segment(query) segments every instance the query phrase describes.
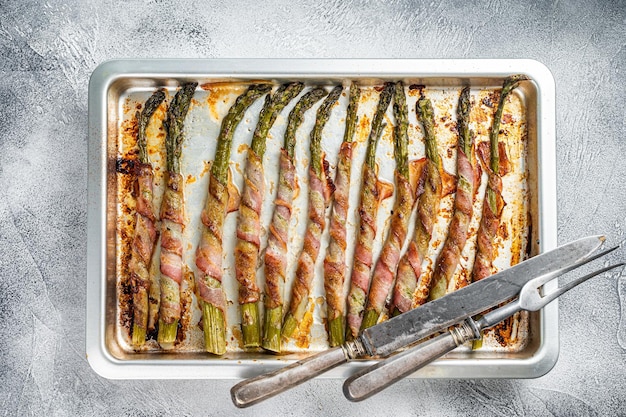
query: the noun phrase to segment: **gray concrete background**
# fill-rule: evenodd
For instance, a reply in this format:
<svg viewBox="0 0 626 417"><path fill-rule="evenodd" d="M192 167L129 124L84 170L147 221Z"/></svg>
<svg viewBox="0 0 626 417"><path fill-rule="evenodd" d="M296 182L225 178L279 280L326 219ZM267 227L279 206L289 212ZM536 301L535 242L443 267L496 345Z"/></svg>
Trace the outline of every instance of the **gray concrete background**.
<svg viewBox="0 0 626 417"><path fill-rule="evenodd" d="M605 275L561 299L560 307L561 357L552 372L537 380L404 381L367 402L352 405L341 395L341 380L317 380L243 412L232 407L228 393L233 381L110 381L93 373L85 358L86 212L87 162L87 97L89 76L97 65L111 58L349 57L402 58L533 58L545 64L555 75L557 94L558 239L561 244L588 234L606 233L612 245L625 240L626 126L626 3L592 1L520 2L476 1L384 2L338 1L206 2L164 1L3 1L0 5L0 324L0 413L7 415L264 415L504 415L626 415L626 323L622 315L626 305L626 273ZM624 259L624 249L619 249L609 260Z"/></svg>

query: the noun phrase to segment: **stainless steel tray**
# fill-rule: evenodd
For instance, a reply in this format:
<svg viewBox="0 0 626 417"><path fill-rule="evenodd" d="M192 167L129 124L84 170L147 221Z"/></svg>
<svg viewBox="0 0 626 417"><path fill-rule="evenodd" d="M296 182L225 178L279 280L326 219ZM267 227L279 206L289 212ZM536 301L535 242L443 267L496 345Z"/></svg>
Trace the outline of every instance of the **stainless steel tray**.
<svg viewBox="0 0 626 417"><path fill-rule="evenodd" d="M86 350L89 363L96 372L107 378L232 378L249 377L290 363L313 351L325 348L322 341L312 341L310 348L294 349L289 354L278 356L232 348L224 357L216 357L193 348L170 352L146 350L137 353L128 347L120 330L117 294L118 274L116 225L118 220L118 188L116 170L121 125L129 110L124 108L132 98L144 95L158 87L165 87L173 91L182 81L193 80L201 83L244 82L261 79L275 81L302 80L309 84L336 84L355 79L364 85L373 85L386 80L403 80L408 84L423 84L433 91L459 88L467 84L478 89L498 88L506 75L523 72L533 80L515 91L525 113L526 153L522 163L526 171L527 207L529 218L527 241L530 255L556 247L555 98L554 81L548 69L537 61L527 60L252 60L128 60L110 61L99 66L92 75L89 88L89 150L87 312ZM506 378L537 377L549 371L558 357L558 308L555 301L541 312L527 316L527 332L523 343L515 349L485 349L477 351L464 350L451 354L416 373L413 377L452 378ZM354 361L327 373L327 377L345 377L372 361ZM380 166L385 170L384 157ZM253 119L243 123L254 124Z"/></svg>

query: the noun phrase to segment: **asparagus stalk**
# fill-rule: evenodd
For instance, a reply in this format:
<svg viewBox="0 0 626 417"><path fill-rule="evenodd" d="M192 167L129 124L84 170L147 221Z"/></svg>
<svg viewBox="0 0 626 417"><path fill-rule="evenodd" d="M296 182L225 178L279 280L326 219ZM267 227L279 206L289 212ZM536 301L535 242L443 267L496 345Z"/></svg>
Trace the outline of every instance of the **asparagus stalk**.
<svg viewBox="0 0 626 417"><path fill-rule="evenodd" d="M505 104L510 93L518 86L521 81L529 79L523 75L514 75L504 80L499 100L490 131L488 149L485 142L478 145L483 162L488 174L488 182L482 210L482 215L477 236L477 247L471 279L475 281L488 277L494 272L493 261L495 257L494 244L500 224L502 213L505 204L502 194L502 177L506 172L508 161L504 144L499 142L500 125ZM505 345L510 336L515 317L511 317L490 330L498 333L501 337L499 342ZM474 341L472 349L476 350L482 346L482 338ZM490 157L485 157L486 153Z"/></svg>
<svg viewBox="0 0 626 417"><path fill-rule="evenodd" d="M237 243L235 249L235 273L239 286L239 303L241 307L243 343L245 348L261 346L261 332L258 309L260 291L256 283L256 269L258 261L260 242L260 218L264 192L264 179L262 162L266 147L266 139L269 131L280 112L287 104L301 92L304 86L301 82L281 85L273 95L267 95L264 106L261 111L248 154L244 177L244 183L237 225Z"/></svg>
<svg viewBox="0 0 626 417"><path fill-rule="evenodd" d="M182 232L184 225L183 179L180 170L180 160L182 149L184 123L197 83L186 83L179 89L169 107L165 123L167 130L166 144L168 177L162 202L161 211L162 226L160 264L161 275L160 286L161 299L159 313L159 326L157 338L159 344L164 348L170 348L176 338L178 323L181 315L180 294L180 285L182 278Z"/></svg>
<svg viewBox="0 0 626 417"><path fill-rule="evenodd" d="M380 202L387 197L386 193L391 191L383 186L377 179L375 155L377 144L384 129L383 119L395 91L394 83L386 83L380 94L378 104L371 125L371 129L367 144L365 164L362 175L361 199L358 211L360 223L356 241L354 260L348 297L347 332L346 337L350 340L357 336L362 322L365 305L370 282L370 273L372 265L372 248L376 233L376 219Z"/></svg>
<svg viewBox="0 0 626 417"><path fill-rule="evenodd" d="M295 154L296 132L303 120L304 113L327 94L323 88L315 88L304 95L296 104L290 113L288 119L288 123L284 137L284 144L280 157L278 189L271 224L269 228L268 244L265 254L265 295L264 299L265 311L265 330L262 342L262 348L275 352L281 352L281 337L283 314L283 290L287 266L287 246L289 226L295 187Z"/></svg>
<svg viewBox="0 0 626 417"><path fill-rule="evenodd" d="M147 100L141 113L137 112L138 128L137 143L139 150L139 162L135 166L138 192L135 234L132 245L131 258L129 265L133 298L133 318L132 341L133 346L140 347L144 344L148 325L148 314L149 306L148 295L151 284L149 267L157 235L155 223L157 217L153 203L153 173L147 150L147 142L145 134L147 126L153 114L165 99L165 94L164 90L158 90Z"/></svg>
<svg viewBox="0 0 626 417"><path fill-rule="evenodd" d="M489 137L489 162L486 167L488 174L488 181L480 225L478 230L476 255L472 275L472 280L479 280L491 275L493 270L494 247L493 246L497 233L503 208L505 204L502 195L502 185L501 174L503 162L500 157L506 158L506 152L498 139L502 114L508 95L517 87L520 81L529 79L523 75L515 75L505 79L503 85L497 109L495 113Z"/></svg>
<svg viewBox="0 0 626 417"><path fill-rule="evenodd" d="M347 268L345 260L346 243L346 224L348 207L353 141L356 126L358 106L361 92L356 83L352 81L346 118L346 126L343 141L339 152L335 182L336 189L334 195L334 199L330 224L330 239L324 264L324 285L326 296L329 345L333 347L344 343L345 328L345 301L342 295Z"/></svg>
<svg viewBox="0 0 626 417"><path fill-rule="evenodd" d="M476 159L472 134L469 128L469 121L471 109L469 87L465 87L461 92L457 108L458 151L457 152L457 171L458 177L453 216L445 242L436 262L429 299L436 299L446 294L449 283L453 276L458 264L467 239L467 233L473 212L473 205L480 182L480 170Z"/></svg>
<svg viewBox="0 0 626 417"><path fill-rule="evenodd" d="M246 91L238 97L222 121L221 129L217 141L217 148L214 161L211 167L207 199L202 215L202 222L206 226L203 230L201 240L196 253L196 264L200 271L197 282L203 313L203 325L205 340L205 349L211 353L220 355L226 352L226 328L225 319L226 299L222 286L223 269L221 264L222 256L222 231L227 208L228 196L228 171L233 137L236 128L242 119L245 112L254 101L271 90L271 86L267 84L256 84L248 87Z"/></svg>
<svg viewBox="0 0 626 417"><path fill-rule="evenodd" d="M395 144L394 153L396 164L396 170L395 174L397 194L390 223L390 231L384 244L375 267L371 287L369 292L361 330L376 324L382 312L390 289L393 284L400 256L400 252L406 239L409 219L416 200L417 184L423 172L424 160L414 161L416 166L420 167L417 173L417 178L411 183L410 178L408 156L408 109L403 84L399 82L395 86L394 115L396 121L395 132Z"/></svg>
<svg viewBox="0 0 626 417"><path fill-rule="evenodd" d="M299 258L296 270L296 279L292 289L292 295L289 310L283 324L282 335L286 338L291 337L293 333L304 317L310 292L311 285L314 275L314 266L319 253L321 235L325 226L325 212L329 204L333 189L333 185L328 172L329 167L321 148L322 131L330 115L332 108L338 99L342 91L342 86L337 86L329 94L317 111L316 120L310 136L310 150L311 156L309 174L309 207L307 228L304 240L304 246Z"/></svg>
<svg viewBox="0 0 626 417"><path fill-rule="evenodd" d="M442 162L437 149L437 143L435 135L435 126L434 113L430 99L426 98L422 93L416 104L416 113L423 126L426 152L425 182L423 193L419 196L417 217L415 234L408 247L407 251L398 264L396 282L394 287L391 310L393 314L398 314L426 301L430 287L430 281L431 277L421 273L421 263L428 251L434 225L437 220L440 202L443 195L443 180L447 175L443 169Z"/></svg>

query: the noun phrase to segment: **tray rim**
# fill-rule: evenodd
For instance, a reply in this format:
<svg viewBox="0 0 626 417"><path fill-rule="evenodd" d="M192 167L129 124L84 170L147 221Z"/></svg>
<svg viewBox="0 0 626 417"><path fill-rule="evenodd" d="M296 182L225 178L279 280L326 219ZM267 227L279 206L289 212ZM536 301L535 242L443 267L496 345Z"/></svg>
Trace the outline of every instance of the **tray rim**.
<svg viewBox="0 0 626 417"><path fill-rule="evenodd" d="M120 59L105 61L94 70L89 80L88 111L88 169L86 339L86 357L93 370L102 377L113 379L228 379L247 378L294 362L269 355L267 359L252 359L216 360L198 359L125 361L113 357L105 346L105 318L106 268L106 182L107 94L111 86L119 79L128 77L185 79L203 76L241 78L270 78L297 77L301 78L370 77L501 77L515 73L524 73L534 81L537 87L538 204L541 215L539 221L541 250L546 251L557 247L555 84L551 71L539 61L528 59L266 59L243 58L239 59ZM540 345L535 354L525 359L484 358L440 360L411 375L411 378L537 378L549 372L557 362L559 350L558 321L558 299L540 312ZM327 378L344 378L374 361L354 361L334 369L321 377Z"/></svg>

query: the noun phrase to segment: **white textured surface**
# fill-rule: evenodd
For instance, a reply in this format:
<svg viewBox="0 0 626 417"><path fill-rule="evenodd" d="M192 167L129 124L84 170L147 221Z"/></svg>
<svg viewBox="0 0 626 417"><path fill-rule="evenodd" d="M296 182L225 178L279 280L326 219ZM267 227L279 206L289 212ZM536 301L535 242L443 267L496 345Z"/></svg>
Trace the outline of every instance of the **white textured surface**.
<svg viewBox="0 0 626 417"><path fill-rule="evenodd" d="M622 2L520 2L392 2L322 1L299 4L293 1L257 2L102 2L91 4L76 2L3 1L0 7L0 103L0 295L0 318L4 332L0 345L0 402L4 415L232 415L394 415L612 415L626 413L626 321L619 306L626 308L626 274L604 275L561 299L561 356L554 370L538 380L429 381L421 380L404 381L362 404L350 404L341 393L341 380L317 380L241 413L232 406L228 393L233 381L112 381L97 377L86 362L84 349L87 146L87 82L96 65L110 58L166 57L280 57L533 58L549 66L557 85L558 237L560 244L588 234L606 233L611 244L623 243L626 226L626 173L624 132L626 127L626 4ZM625 258L621 248L609 260Z"/></svg>

